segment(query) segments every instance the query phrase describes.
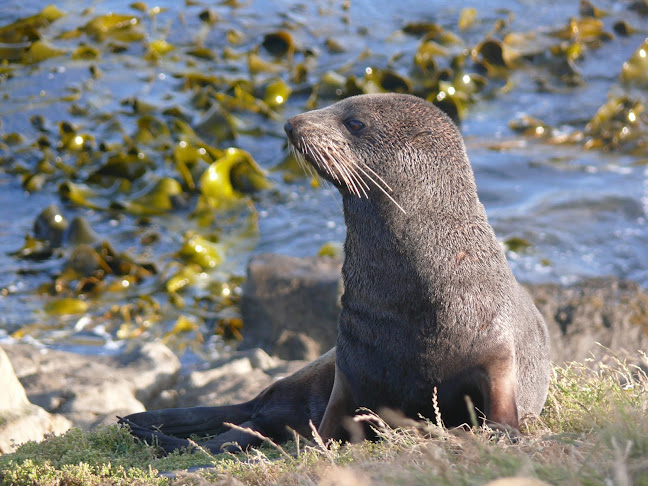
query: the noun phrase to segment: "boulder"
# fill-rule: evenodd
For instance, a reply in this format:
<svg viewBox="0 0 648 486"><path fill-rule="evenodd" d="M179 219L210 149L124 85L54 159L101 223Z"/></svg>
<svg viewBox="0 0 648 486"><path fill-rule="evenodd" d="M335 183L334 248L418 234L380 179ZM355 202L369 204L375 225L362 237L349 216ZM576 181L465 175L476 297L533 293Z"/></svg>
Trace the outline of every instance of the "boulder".
<svg viewBox="0 0 648 486"><path fill-rule="evenodd" d="M179 378L181 366L178 357L166 346L160 343L146 343L132 351L118 358L118 370L125 370L134 387L136 398L148 406L149 403L155 401L157 397L162 391L173 388Z"/></svg>
<svg viewBox="0 0 648 486"><path fill-rule="evenodd" d="M337 335L337 322L340 309L340 296L342 291L341 272L341 261L328 257L299 258L273 254L260 254L251 258L247 270L247 280L244 290L241 307L244 326L243 331L244 339L240 348L261 347L271 354L284 359L314 360L334 346Z"/></svg>
<svg viewBox="0 0 648 486"><path fill-rule="evenodd" d="M6 353L0 348L0 388L4 391L0 395L0 453L9 453L15 450L16 445L29 441L41 441L46 434L62 434L73 425L67 419L60 415L52 415L40 407L30 403L23 387L16 376L14 369Z"/></svg>
<svg viewBox="0 0 648 486"><path fill-rule="evenodd" d="M0 387L4 392L0 395L0 410L4 411L19 411L26 407L30 404L24 389L17 377L7 354L0 348Z"/></svg>
<svg viewBox="0 0 648 486"><path fill-rule="evenodd" d="M64 414L76 426L87 430L99 424L114 423L116 415L123 415L143 411L154 402L163 391L173 387L177 381L180 369L179 359L167 348L160 343L148 343L122 356L87 356L23 344L12 344L3 346L16 368L30 400L50 412Z"/></svg>
<svg viewBox="0 0 648 486"><path fill-rule="evenodd" d="M306 365L309 361L286 361L270 356L261 349L254 349L235 352L231 356L204 364L200 370L191 371L178 385L175 400L171 406L177 407L206 406L220 406L247 401L253 398L275 381L291 374Z"/></svg>
<svg viewBox="0 0 648 486"><path fill-rule="evenodd" d="M609 277L586 279L571 285L543 284L526 286L547 323L551 337L552 349L552 360L558 364L568 361L583 361L588 358L598 359L611 352L623 355L635 355L637 350L648 350L648 293L634 282Z"/></svg>

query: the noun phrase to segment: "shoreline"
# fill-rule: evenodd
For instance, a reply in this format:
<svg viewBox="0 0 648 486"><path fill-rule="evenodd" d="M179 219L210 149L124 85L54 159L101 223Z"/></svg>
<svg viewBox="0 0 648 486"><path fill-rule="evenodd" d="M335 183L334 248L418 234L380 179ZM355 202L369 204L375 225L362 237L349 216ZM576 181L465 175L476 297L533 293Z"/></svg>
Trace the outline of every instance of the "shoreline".
<svg viewBox="0 0 648 486"><path fill-rule="evenodd" d="M32 431L19 436L9 424L20 417L22 429L27 430L25 415L6 413L9 407L0 405L0 413L7 419L0 429L0 445L3 432L14 434L15 443L40 439L44 433L61 433L73 426L87 431L98 426L116 423L116 417L149 409L237 403L251 399L272 382L292 373L334 345L337 308L342 287L339 275L340 261L330 257L298 258L262 253L250 259L243 300L244 338L237 349L213 361L184 365L168 347L158 342L138 344L126 352L113 355L84 355L22 342L0 344L0 348L15 371L3 366L5 381L23 389L30 406L22 401L23 410L39 425ZM648 293L637 283L609 277L589 279L566 286L558 284L524 284L547 322L552 342L552 362L559 365L570 360L593 366L610 355L629 356L637 366L648 371L648 360L637 355L637 350L648 350Z"/></svg>

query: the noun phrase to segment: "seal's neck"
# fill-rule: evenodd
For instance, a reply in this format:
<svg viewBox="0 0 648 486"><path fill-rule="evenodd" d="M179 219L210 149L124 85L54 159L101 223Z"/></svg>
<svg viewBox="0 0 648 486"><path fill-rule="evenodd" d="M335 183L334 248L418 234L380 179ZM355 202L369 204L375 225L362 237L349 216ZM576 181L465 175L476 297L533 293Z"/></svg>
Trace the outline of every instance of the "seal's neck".
<svg viewBox="0 0 648 486"><path fill-rule="evenodd" d="M502 267L508 272L505 256L487 220L486 215L473 187L472 191L454 192L454 204L439 204L424 197L417 201L402 201L408 211L405 215L394 205L385 200L361 199L348 194L343 197L345 219L347 230L343 271L346 306L361 305L368 311L381 308L389 309L402 308L405 302L415 313L414 305L436 305L435 300L440 296L449 295L447 288L462 288L471 281L477 281L482 271L499 272ZM500 279L505 280L509 276L502 274Z"/></svg>

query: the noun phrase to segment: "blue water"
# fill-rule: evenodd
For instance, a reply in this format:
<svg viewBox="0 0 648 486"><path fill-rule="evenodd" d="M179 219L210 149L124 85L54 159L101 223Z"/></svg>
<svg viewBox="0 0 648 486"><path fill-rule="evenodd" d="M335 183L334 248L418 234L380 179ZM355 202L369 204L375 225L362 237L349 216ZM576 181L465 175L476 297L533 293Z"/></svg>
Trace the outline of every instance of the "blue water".
<svg viewBox="0 0 648 486"><path fill-rule="evenodd" d="M520 281L569 283L587 276L614 275L648 285L648 224L648 165L642 164L648 155L584 150L580 145L552 145L517 135L509 127L508 123L526 113L567 131L583 127L605 100L624 62L641 43L644 33L625 38L619 37L597 49L590 50L578 65L587 83L579 88L538 91L533 70L520 69L511 77L512 89L471 105L461 125L482 201L499 238L523 237L532 247L521 254L509 253L510 262ZM483 39L497 19L511 18L511 29L522 32L559 28L578 13L578 1L493 1L441 2L352 0L348 11L338 2L251 1L236 9L217 4L210 6L220 19L205 36L205 45L217 51L227 28L239 29L250 46L260 41L264 33L279 30L285 21L294 26L292 33L298 45L316 49L319 55L311 75L314 79L329 70L360 74L366 69L360 53L371 50L371 64L390 63L396 68L408 64L419 40L398 31L407 22L434 21L455 32L460 10L473 5L478 11L478 22L462 35L470 46ZM99 111L112 112L120 109L119 101L132 95L161 107L186 103L187 94L177 89L178 81L171 77L176 66L162 62L125 75L121 66L102 66L103 77L86 85L86 67L68 63L61 67L53 59L36 68L25 67L26 74L0 82L0 131L33 134L29 116L42 111L51 122L68 119L67 105L53 101L72 85L84 88L83 102ZM343 241L345 231L338 194L329 188L313 189L307 180L286 184L279 173L269 174L277 190L260 194L256 203L259 214L260 239L254 252L270 251L299 256L314 255L325 241ZM57 266L57 262L27 263L8 255L22 246L24 235L31 231L35 215L58 198L51 190L28 195L21 187L19 179L0 171L0 288L11 289L10 297L0 297L0 327L9 327L36 320L41 303L30 292L48 278L46 271L32 276L33 270ZM167 9L150 28L153 34L164 25L170 40L178 44L190 43L201 27L196 14L205 7L186 8L183 3L166 0L155 3ZM260 165L269 170L286 156L281 120L265 123L265 137L242 136L232 143L251 152ZM78 213L87 218L96 229L124 249L135 248L133 226L104 214L82 209L66 208L68 219ZM0 5L0 26L38 11L49 2L6 0ZM627 9L630 2L607 1L596 2L616 20L625 18L631 25L648 29L648 22ZM57 26L58 31L78 25L79 1L65 0L55 3L68 14ZM130 11L124 1L93 1L94 14ZM304 110L305 97L295 96L281 114L285 118ZM323 45L326 38L333 38L347 49L343 55L329 53ZM160 248L170 250L178 240L169 233ZM249 254L240 259L240 273ZM393 56L406 52L405 60Z"/></svg>

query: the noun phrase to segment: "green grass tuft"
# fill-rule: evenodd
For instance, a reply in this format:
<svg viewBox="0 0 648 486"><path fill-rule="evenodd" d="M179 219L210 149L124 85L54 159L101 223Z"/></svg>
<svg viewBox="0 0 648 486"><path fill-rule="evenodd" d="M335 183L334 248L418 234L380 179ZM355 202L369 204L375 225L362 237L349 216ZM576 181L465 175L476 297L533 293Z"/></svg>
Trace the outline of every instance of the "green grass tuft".
<svg viewBox="0 0 648 486"><path fill-rule="evenodd" d="M279 445L270 443L244 453L212 455L204 450L189 454L177 452L160 458L154 449L138 442L118 426L101 427L87 433L74 428L62 436L50 437L40 443L25 443L14 453L0 456L0 484L73 485L134 484L139 485L176 484L206 484L237 480L246 484L399 485L466 485L483 484L500 477L528 477L559 485L648 484L648 379L641 369L617 357L612 357L603 363L585 365L576 363L554 368L548 400L541 417L527 417L523 422L524 437L516 441L483 429L447 430L425 421L403 421L402 426L391 428L367 413L367 418L383 440L352 445L333 444L328 450L304 439ZM175 479L158 476L159 471L175 471ZM198 472L185 472L190 466L211 466Z"/></svg>

